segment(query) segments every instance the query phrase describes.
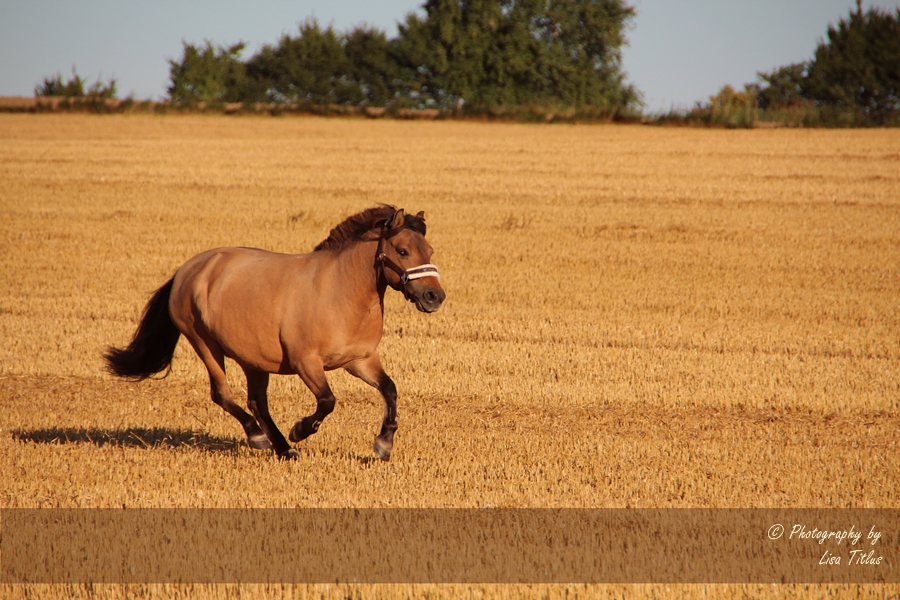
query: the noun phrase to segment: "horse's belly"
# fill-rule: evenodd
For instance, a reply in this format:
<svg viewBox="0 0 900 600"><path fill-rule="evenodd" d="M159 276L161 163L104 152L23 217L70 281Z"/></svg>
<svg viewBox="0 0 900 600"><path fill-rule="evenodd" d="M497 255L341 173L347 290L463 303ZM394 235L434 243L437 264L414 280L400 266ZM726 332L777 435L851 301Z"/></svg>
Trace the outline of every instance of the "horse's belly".
<svg viewBox="0 0 900 600"><path fill-rule="evenodd" d="M363 347L357 348L346 348L330 353L324 353L322 357L323 367L326 371L342 368L353 361L360 360L370 357L375 351L375 348Z"/></svg>
<svg viewBox="0 0 900 600"><path fill-rule="evenodd" d="M284 305L283 292L278 285L284 275L276 268L265 269L266 263L249 263L234 265L228 275L224 275L210 287L204 318L211 333L222 346L227 356L246 366L272 373L282 372L287 362L280 334ZM276 262L274 266L281 266Z"/></svg>
<svg viewBox="0 0 900 600"><path fill-rule="evenodd" d="M286 363L283 350L279 343L272 344L269 339L256 339L249 331L236 334L222 336L220 343L223 347L227 356L233 359L242 365L258 370L273 373L292 372L286 369Z"/></svg>
<svg viewBox="0 0 900 600"><path fill-rule="evenodd" d="M376 353L382 334L382 323L380 312L373 311L360 318L345 320L334 320L326 327L317 329L318 333L308 341L306 348L307 352L313 351L318 355L325 370L333 370L345 367L349 363L367 358Z"/></svg>

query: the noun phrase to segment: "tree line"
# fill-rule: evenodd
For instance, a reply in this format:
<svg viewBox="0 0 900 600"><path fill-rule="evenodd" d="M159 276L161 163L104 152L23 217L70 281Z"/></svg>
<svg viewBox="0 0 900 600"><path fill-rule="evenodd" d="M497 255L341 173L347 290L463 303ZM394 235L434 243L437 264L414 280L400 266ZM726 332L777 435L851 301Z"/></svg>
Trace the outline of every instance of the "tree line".
<svg viewBox="0 0 900 600"><path fill-rule="evenodd" d="M245 43L222 46L184 42L182 57L169 60L170 82L167 92L171 104L189 107L233 102L290 105L305 108L331 106L440 109L445 111L515 115L553 113L592 117L640 118L640 93L626 81L621 62L626 30L636 12L622 0L426 0L420 11L408 14L392 39L379 29L360 25L342 33L308 18L293 35L286 34L244 59ZM674 110L650 119L654 122L691 122L746 127L762 120L802 125L849 126L900 125L900 9L892 13L873 8L864 13L858 0L856 10L830 27L810 60L759 73L759 80L738 91L729 86L687 111ZM116 96L115 80L90 86L73 71L73 79L48 78L34 90L37 96Z"/></svg>
<svg viewBox="0 0 900 600"><path fill-rule="evenodd" d="M169 99L178 103L219 102L268 102L323 105L328 104L359 106L487 110L512 106L535 105L610 115L639 105L638 91L626 83L620 60L625 28L635 11L621 0L426 0L421 13L410 13L398 28L397 37L390 38L381 30L362 25L341 33L309 19L301 24L297 35L283 35L277 43L264 45L245 61L241 59L246 44L224 46L184 44L182 58L170 61Z"/></svg>

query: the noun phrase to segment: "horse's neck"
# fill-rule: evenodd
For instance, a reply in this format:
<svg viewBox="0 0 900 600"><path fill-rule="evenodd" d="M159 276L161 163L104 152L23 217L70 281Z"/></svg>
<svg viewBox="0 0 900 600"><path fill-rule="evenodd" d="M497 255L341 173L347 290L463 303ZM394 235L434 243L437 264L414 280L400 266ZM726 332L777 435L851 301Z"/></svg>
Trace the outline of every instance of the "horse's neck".
<svg viewBox="0 0 900 600"><path fill-rule="evenodd" d="M383 297L386 289L383 280L375 266L375 256L378 244L374 242L358 242L335 255L335 265L338 278L337 284L345 297L354 299L354 303L363 311L370 311L373 306L377 304L379 308L383 308Z"/></svg>

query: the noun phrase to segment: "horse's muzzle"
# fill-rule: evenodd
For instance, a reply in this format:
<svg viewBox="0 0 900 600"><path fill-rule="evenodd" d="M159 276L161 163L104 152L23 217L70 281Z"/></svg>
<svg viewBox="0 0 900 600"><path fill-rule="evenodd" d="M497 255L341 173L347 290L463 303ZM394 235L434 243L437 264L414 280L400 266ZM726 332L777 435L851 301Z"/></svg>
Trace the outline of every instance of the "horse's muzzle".
<svg viewBox="0 0 900 600"><path fill-rule="evenodd" d="M411 299L415 304L419 311L427 313L432 313L438 310L442 304L446 296L445 292L439 287L433 287L429 286L420 291L416 291L410 290Z"/></svg>

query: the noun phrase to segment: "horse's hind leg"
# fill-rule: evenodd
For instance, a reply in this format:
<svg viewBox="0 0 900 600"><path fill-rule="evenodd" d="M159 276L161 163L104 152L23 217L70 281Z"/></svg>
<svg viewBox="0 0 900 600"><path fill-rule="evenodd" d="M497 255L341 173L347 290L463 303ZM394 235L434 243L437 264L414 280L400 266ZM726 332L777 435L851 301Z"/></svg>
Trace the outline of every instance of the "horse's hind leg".
<svg viewBox="0 0 900 600"><path fill-rule="evenodd" d="M270 374L263 372L255 371L243 366L248 385L248 406L253 414L258 425L257 431L252 434L248 434L248 442L251 447L261 449L272 449L273 446L267 433L265 424L258 413L259 407L265 407L265 416L269 416L267 405L267 388ZM276 428L277 435L283 438Z"/></svg>
<svg viewBox="0 0 900 600"><path fill-rule="evenodd" d="M250 447L257 449L270 449L271 445L255 419L234 402L234 397L226 378L224 362L224 352L218 344L210 339L205 339L196 335L186 336L194 349L206 367L209 373L212 400L240 422L247 436Z"/></svg>
<svg viewBox="0 0 900 600"><path fill-rule="evenodd" d="M250 409L268 441L270 441L279 457L283 459L295 459L299 457L299 453L290 447L283 435L277 427L271 417L268 409L267 388L269 377L269 373L252 369L248 367L243 367L248 382L248 403Z"/></svg>
<svg viewBox="0 0 900 600"><path fill-rule="evenodd" d="M313 358L309 358L302 364L295 367L300 377L315 396L317 401L316 412L296 422L290 431L289 437L292 442L299 442L317 432L323 420L333 412L336 400L328 384L321 362Z"/></svg>
<svg viewBox="0 0 900 600"><path fill-rule="evenodd" d="M368 358L350 363L344 368L350 373L379 390L384 400L384 412L382 426L379 435L375 437L373 448L376 455L383 461L389 461L392 450L394 434L398 427L396 410L397 390L395 384L384 371L379 356L376 352Z"/></svg>

